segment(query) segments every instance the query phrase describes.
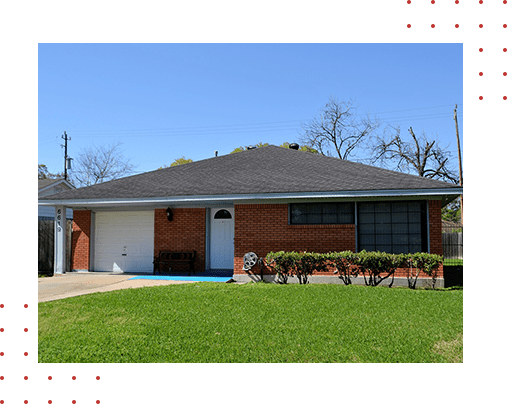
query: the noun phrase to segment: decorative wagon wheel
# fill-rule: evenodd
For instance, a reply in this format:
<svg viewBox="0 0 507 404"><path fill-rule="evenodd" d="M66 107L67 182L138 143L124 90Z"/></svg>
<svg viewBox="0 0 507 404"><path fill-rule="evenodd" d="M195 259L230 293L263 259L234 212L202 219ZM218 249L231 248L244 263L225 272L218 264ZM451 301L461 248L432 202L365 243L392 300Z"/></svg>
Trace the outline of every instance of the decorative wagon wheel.
<svg viewBox="0 0 507 404"><path fill-rule="evenodd" d="M246 253L243 258L244 262L244 268L245 270L249 270L258 262L258 258L256 254L253 252L248 252L250 253Z"/></svg>

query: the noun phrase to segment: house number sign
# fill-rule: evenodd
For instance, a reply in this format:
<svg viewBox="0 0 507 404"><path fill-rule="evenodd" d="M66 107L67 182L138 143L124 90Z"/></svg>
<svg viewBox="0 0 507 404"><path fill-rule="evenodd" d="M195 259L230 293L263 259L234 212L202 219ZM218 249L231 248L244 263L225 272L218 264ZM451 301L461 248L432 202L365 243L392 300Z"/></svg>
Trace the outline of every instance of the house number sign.
<svg viewBox="0 0 507 404"><path fill-rule="evenodd" d="M61 209L58 209L57 212L57 231L60 232L61 232L62 229L61 224L61 213L62 213Z"/></svg>

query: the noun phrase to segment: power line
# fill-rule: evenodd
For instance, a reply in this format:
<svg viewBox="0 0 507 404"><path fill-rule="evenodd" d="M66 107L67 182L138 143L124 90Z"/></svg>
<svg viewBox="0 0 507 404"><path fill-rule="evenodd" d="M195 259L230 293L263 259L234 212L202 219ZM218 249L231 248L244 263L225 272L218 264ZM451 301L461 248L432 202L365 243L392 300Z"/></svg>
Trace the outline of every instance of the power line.
<svg viewBox="0 0 507 404"><path fill-rule="evenodd" d="M113 134L87 134L86 137L115 137L119 136L126 137L133 137L148 136L152 137L169 136L203 136L215 134L242 133L281 131L293 131L302 129L302 125L274 126L268 127L240 126L236 128L228 127L209 127L209 129L202 127L159 130L157 133L152 130L136 130L136 132L119 130ZM432 119L441 119L449 116L449 113L439 113L437 114L430 114L406 116L394 117L388 119L391 121L395 121L399 122L406 121ZM82 134L86 132L78 132Z"/></svg>
<svg viewBox="0 0 507 404"><path fill-rule="evenodd" d="M293 120L250 123L210 126L146 129L122 129L100 130L101 129L79 131L75 129L76 134L86 135L86 137L113 137L120 136L124 137L155 136L189 136L210 135L216 133L236 133L240 131L243 133L277 131L285 131L301 129L303 123L311 121L309 118L304 120ZM400 121L442 118L449 115L446 113L430 113L432 114L414 115L406 115L394 117L382 118L392 121ZM363 117L369 115L391 114L401 112L425 110L446 107L450 105L443 105L379 112L378 113L360 114L357 117ZM54 140L48 137L39 140L39 144L43 145L51 143Z"/></svg>

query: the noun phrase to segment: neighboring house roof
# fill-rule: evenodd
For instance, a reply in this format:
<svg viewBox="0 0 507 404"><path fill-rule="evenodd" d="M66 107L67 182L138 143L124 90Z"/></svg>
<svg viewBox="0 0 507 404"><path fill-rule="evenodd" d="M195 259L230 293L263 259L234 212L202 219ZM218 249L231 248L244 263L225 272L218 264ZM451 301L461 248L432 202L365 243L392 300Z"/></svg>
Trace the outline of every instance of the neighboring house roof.
<svg viewBox="0 0 507 404"><path fill-rule="evenodd" d="M61 188L74 189L76 188L70 183L64 179L62 178L57 178L55 179L39 179L38 182L38 192L40 193L56 187L59 185L63 185L63 187Z"/></svg>
<svg viewBox="0 0 507 404"><path fill-rule="evenodd" d="M73 185L64 179L62 178L58 178L54 179L38 179L38 191L39 199L47 196L57 194L65 191L71 189L76 189ZM54 218L54 208L50 206L38 206L38 215L39 219L44 218ZM71 209L66 210L67 215L67 219L73 219L73 213Z"/></svg>
<svg viewBox="0 0 507 404"><path fill-rule="evenodd" d="M462 229L463 227L461 223L457 223L450 221L446 220L442 220L442 232L446 233L451 232Z"/></svg>
<svg viewBox="0 0 507 404"><path fill-rule="evenodd" d="M216 157L136 175L40 198L39 201L71 201L77 204L81 201L146 200L185 200L188 196L220 199L219 196L232 195L239 199L265 197L270 199L289 195L352 196L367 196L400 194L400 191L413 195L425 189L425 195L454 195L451 199L463 192L461 187L444 182L388 170L326 156L275 146L267 146L242 152Z"/></svg>

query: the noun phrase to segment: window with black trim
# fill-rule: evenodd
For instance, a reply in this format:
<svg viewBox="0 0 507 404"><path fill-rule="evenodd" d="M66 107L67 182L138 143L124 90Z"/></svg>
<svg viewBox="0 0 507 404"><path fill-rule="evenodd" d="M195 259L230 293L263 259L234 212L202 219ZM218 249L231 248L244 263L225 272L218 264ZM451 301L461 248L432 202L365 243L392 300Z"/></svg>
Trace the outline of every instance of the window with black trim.
<svg viewBox="0 0 507 404"><path fill-rule="evenodd" d="M354 203L343 202L341 203L302 203L290 204L290 224L296 225L301 224L354 224Z"/></svg>
<svg viewBox="0 0 507 404"><path fill-rule="evenodd" d="M357 207L358 224L357 225L359 250L374 251L380 251L390 253L411 253L428 251L426 201L409 201L405 202L358 202Z"/></svg>

